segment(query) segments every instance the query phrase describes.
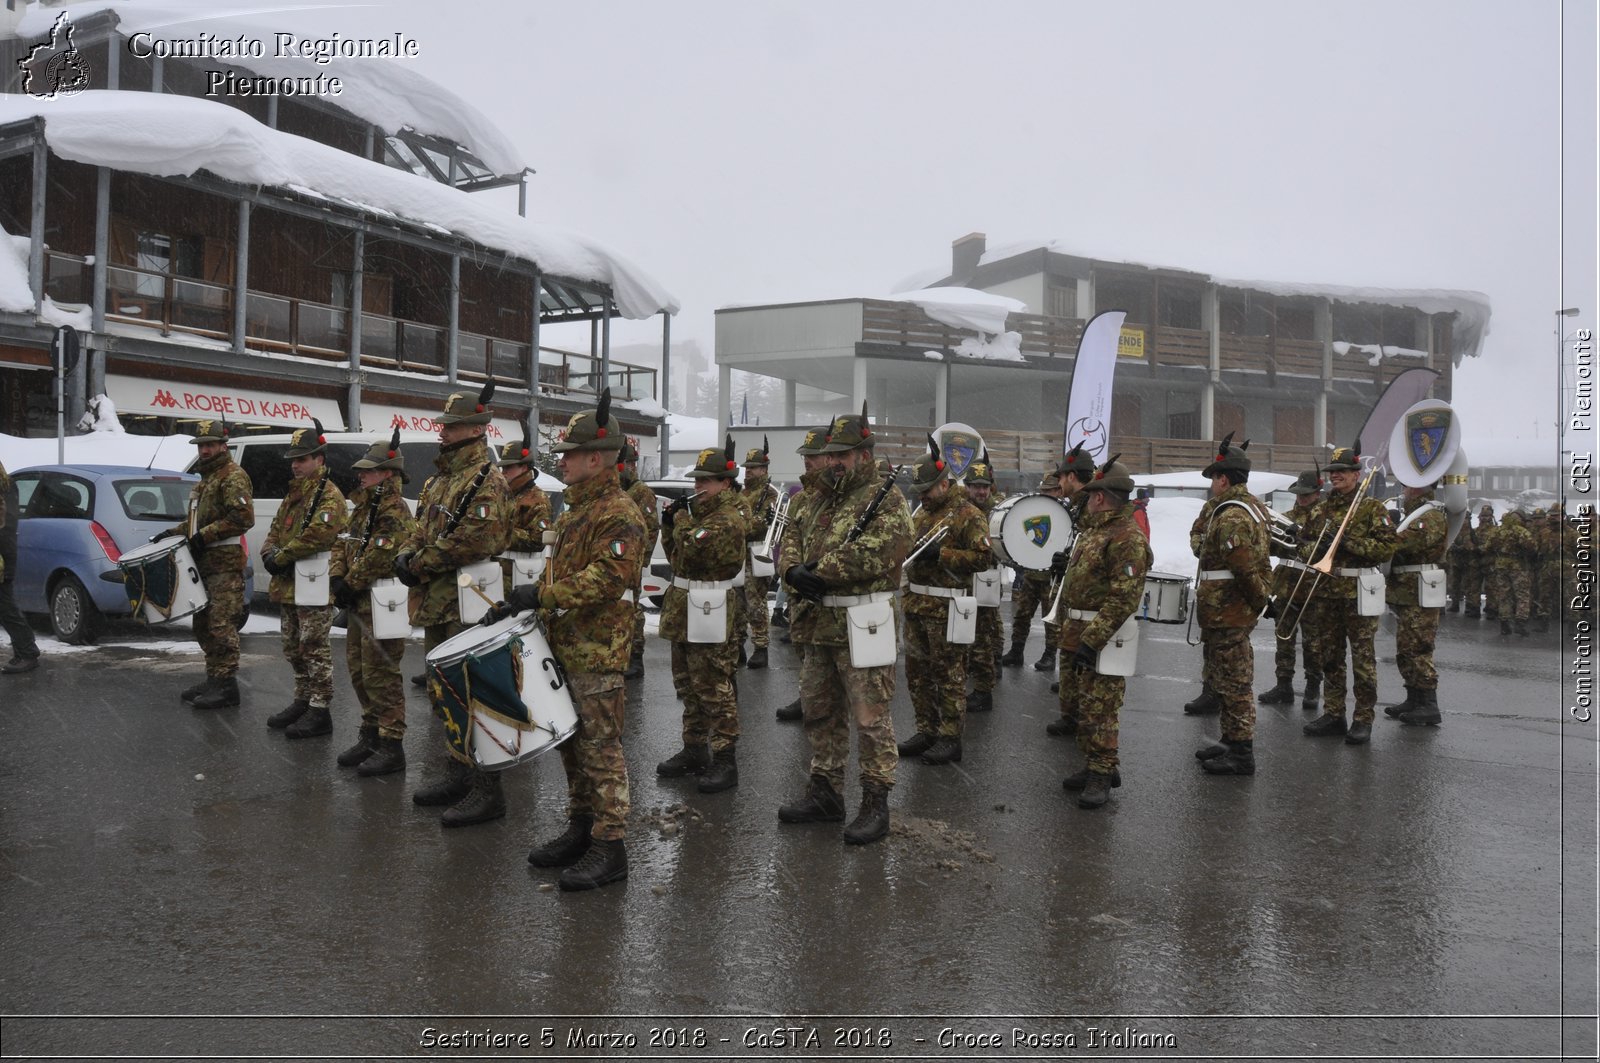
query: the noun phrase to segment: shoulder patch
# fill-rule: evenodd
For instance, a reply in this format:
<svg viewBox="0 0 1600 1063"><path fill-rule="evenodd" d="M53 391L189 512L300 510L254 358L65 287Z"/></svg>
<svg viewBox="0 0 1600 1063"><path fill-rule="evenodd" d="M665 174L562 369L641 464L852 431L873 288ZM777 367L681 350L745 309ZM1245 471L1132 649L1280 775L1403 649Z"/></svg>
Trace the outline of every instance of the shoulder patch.
<svg viewBox="0 0 1600 1063"><path fill-rule="evenodd" d="M701 541L708 537L709 533L708 529L704 527L699 527L693 533L693 539L697 541Z"/></svg>
<svg viewBox="0 0 1600 1063"><path fill-rule="evenodd" d="M627 544L621 540L612 540L609 545L609 550L612 555L617 558L624 558L627 553Z"/></svg>
<svg viewBox="0 0 1600 1063"><path fill-rule="evenodd" d="M374 538L373 545L375 549L383 549L393 544L393 540L386 537L379 536Z"/></svg>
<svg viewBox="0 0 1600 1063"><path fill-rule="evenodd" d="M474 510L474 514L477 519L488 519L491 511L491 506L487 503L479 503Z"/></svg>
<svg viewBox="0 0 1600 1063"><path fill-rule="evenodd" d="M325 524L330 523L333 515L331 510L322 510L319 515L321 522Z"/></svg>

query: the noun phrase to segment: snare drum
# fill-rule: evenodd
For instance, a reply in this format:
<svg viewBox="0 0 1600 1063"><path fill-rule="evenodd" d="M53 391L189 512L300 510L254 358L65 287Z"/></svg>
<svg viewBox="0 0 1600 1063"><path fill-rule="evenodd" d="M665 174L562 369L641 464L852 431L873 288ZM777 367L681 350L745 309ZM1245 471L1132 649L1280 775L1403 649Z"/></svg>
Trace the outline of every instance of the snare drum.
<svg viewBox="0 0 1600 1063"><path fill-rule="evenodd" d="M1148 573L1146 580L1140 618L1157 623L1182 624L1187 623L1190 607L1190 581L1186 577L1157 573Z"/></svg>
<svg viewBox="0 0 1600 1063"><path fill-rule="evenodd" d="M195 614L207 606L208 597L185 537L175 535L122 553L117 563L122 572L132 611L152 624L165 623Z"/></svg>
<svg viewBox="0 0 1600 1063"><path fill-rule="evenodd" d="M1074 534L1070 510L1062 501L1044 494L1033 493L1015 496L1000 501L989 514L989 535L993 552L1001 561L1034 571L1048 570L1055 553L1070 548Z"/></svg>
<svg viewBox="0 0 1600 1063"><path fill-rule="evenodd" d="M444 717L448 748L488 771L504 770L551 750L577 731L577 718L566 676L552 655L544 632L534 612L513 616L487 627L472 627L436 646L426 657L429 688Z"/></svg>

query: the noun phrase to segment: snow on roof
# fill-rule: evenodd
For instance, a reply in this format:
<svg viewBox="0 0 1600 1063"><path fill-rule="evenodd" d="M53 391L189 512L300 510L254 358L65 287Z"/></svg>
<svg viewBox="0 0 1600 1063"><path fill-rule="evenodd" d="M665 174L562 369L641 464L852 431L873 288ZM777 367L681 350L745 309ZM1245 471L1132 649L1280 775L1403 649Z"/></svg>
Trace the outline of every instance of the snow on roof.
<svg viewBox="0 0 1600 1063"><path fill-rule="evenodd" d="M124 36L147 32L157 39L192 38L202 32L225 38L243 38L264 42L265 57L231 56L221 61L267 77L299 77L321 73L340 78L343 87L335 105L392 133L407 129L448 140L468 149L497 175L518 174L528 166L518 149L484 114L461 97L400 63L381 58L331 59L323 65L303 56L273 56L275 33L295 32L292 6L249 11L218 11L214 0L138 0L97 0L68 7L32 5L18 23L17 32L22 39L45 38L63 9L79 22L102 11L113 12ZM249 16L271 14L271 27Z"/></svg>
<svg viewBox="0 0 1600 1063"><path fill-rule="evenodd" d="M718 421L716 417L698 417L675 413L671 413L666 416L670 432L670 446L673 451L696 451L717 445Z"/></svg>
<svg viewBox="0 0 1600 1063"><path fill-rule="evenodd" d="M28 259L31 242L28 237L13 235L0 228L0 311L32 314L35 302L29 284ZM91 323L89 310L85 308L68 312L46 295L38 319L50 325L68 325L87 331Z"/></svg>
<svg viewBox="0 0 1600 1063"><path fill-rule="evenodd" d="M965 287L941 287L905 292L890 296L890 301L910 302L918 306L933 320L951 327L968 329L993 336L1005 333L1005 321L1008 314L1025 312L1028 306L1020 300Z"/></svg>
<svg viewBox="0 0 1600 1063"><path fill-rule="evenodd" d="M632 263L592 239L516 216L469 193L302 138L268 128L237 108L209 100L153 93L95 90L64 100L40 100L18 94L0 96L0 125L43 116L48 147L63 159L160 176L189 176L202 169L234 183L309 191L360 210L382 213L439 229L528 260L553 276L610 285L619 311L628 318L644 319L664 310L675 314L679 308L673 296Z"/></svg>

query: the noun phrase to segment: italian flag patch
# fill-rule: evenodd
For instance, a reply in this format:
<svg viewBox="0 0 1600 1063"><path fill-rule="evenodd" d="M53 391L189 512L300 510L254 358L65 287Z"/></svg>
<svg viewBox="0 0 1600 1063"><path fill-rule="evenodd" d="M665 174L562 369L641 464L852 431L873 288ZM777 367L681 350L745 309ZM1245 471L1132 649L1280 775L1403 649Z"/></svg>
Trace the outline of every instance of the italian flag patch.
<svg viewBox="0 0 1600 1063"><path fill-rule="evenodd" d="M475 508L474 512L477 519L487 519L490 515L491 508L489 504L485 503L479 505Z"/></svg>
<svg viewBox="0 0 1600 1063"><path fill-rule="evenodd" d="M322 511L319 515L322 523L326 524L331 522L332 515L331 511Z"/></svg>
<svg viewBox="0 0 1600 1063"><path fill-rule="evenodd" d="M391 545L391 540L384 537L377 537L373 544L375 549L384 549Z"/></svg>
<svg viewBox="0 0 1600 1063"><path fill-rule="evenodd" d="M693 537L696 541L701 541L708 537L709 532L705 527L694 530Z"/></svg>
<svg viewBox="0 0 1600 1063"><path fill-rule="evenodd" d="M625 557L627 548L625 542L618 540L612 541L609 545L609 550L612 555L617 558L621 558Z"/></svg>

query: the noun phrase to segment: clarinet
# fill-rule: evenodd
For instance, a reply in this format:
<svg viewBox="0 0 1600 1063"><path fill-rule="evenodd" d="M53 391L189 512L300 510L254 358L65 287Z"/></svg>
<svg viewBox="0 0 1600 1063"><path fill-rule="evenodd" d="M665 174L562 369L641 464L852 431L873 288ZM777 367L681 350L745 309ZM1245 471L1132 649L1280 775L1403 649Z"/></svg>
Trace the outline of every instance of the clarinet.
<svg viewBox="0 0 1600 1063"><path fill-rule="evenodd" d="M440 538L446 538L458 527L477 492L481 487L488 474L495 464L491 461L484 464L477 475L455 511L448 519Z"/></svg>
<svg viewBox="0 0 1600 1063"><path fill-rule="evenodd" d="M300 524L297 535L304 532L309 526L311 520L319 504L329 478L328 472L324 470L310 504Z"/></svg>
<svg viewBox="0 0 1600 1063"><path fill-rule="evenodd" d="M360 553L364 553L374 533L376 520L381 500L382 484L378 484L369 500L369 512L361 542L361 548Z"/></svg>
<svg viewBox="0 0 1600 1063"><path fill-rule="evenodd" d="M845 537L844 544L849 545L858 540L877 513L887 494L892 487L896 476L901 469L892 466L890 472L884 476L882 484L864 512Z"/></svg>

